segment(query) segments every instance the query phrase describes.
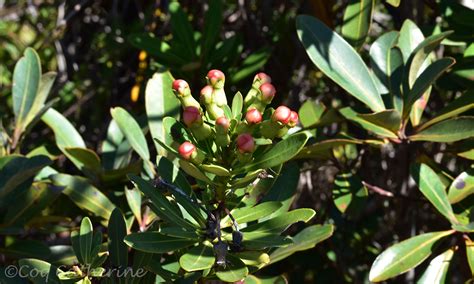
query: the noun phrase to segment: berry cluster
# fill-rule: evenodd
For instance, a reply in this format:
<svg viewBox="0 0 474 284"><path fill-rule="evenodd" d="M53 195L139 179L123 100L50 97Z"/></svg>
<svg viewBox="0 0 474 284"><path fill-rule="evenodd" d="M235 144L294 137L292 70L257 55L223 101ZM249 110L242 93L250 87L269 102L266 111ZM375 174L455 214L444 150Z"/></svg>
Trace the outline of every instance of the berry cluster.
<svg viewBox="0 0 474 284"><path fill-rule="evenodd" d="M262 145L268 145L276 138L280 138L286 134L289 129L297 125L298 121L298 114L285 106L280 106L275 110L267 107L272 101L276 93L270 77L264 73L258 73L254 78L252 87L241 104L243 104L242 113L234 116L227 103L227 98L224 90L225 76L221 70L210 70L207 75L207 85L200 91L200 103L193 97L188 83L181 79L175 80L172 85L173 91L181 103L183 109L182 116L182 121L190 131L199 145L195 145L190 141L186 141L179 146L178 152L184 159L196 164L202 164L208 156L215 162L217 162L228 169L233 167L235 160L242 162L249 162L252 158L252 154L259 147L259 140ZM215 154L209 155L209 151L222 154L217 159ZM201 144L209 146L205 150L201 150L199 146Z"/></svg>

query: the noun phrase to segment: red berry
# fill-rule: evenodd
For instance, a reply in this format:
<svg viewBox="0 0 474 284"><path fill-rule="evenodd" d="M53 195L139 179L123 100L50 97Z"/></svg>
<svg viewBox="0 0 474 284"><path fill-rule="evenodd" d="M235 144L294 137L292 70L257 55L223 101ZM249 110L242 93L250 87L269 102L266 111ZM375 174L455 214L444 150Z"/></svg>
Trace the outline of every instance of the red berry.
<svg viewBox="0 0 474 284"><path fill-rule="evenodd" d="M223 116L224 117L219 117L216 121L216 125L220 126L221 127L226 130L228 130L230 126L230 122L227 118Z"/></svg>
<svg viewBox="0 0 474 284"><path fill-rule="evenodd" d="M178 151L179 153L184 159L189 160L191 159L192 155L196 150L196 147L191 143L187 141L180 145Z"/></svg>
<svg viewBox="0 0 474 284"><path fill-rule="evenodd" d="M193 106L189 106L185 108L183 112L183 121L185 125L189 127L195 123L195 122L200 121L201 117L201 113L200 113L199 109Z"/></svg>
<svg viewBox="0 0 474 284"><path fill-rule="evenodd" d="M189 86L188 84L185 80L180 79L174 80L172 84L172 87L174 91L180 94L183 94L185 89L190 87Z"/></svg>
<svg viewBox="0 0 474 284"><path fill-rule="evenodd" d="M260 112L255 108L252 108L248 110L245 117L246 121L250 124L257 124L261 122L262 120L262 116Z"/></svg>
<svg viewBox="0 0 474 284"><path fill-rule="evenodd" d="M271 77L266 74L266 73L261 72L257 74L256 74L254 78L254 81L259 80L262 84L267 83L271 83Z"/></svg>
<svg viewBox="0 0 474 284"><path fill-rule="evenodd" d="M243 133L238 136L237 139L236 144L237 142L237 147L240 153L249 153L253 152L255 147L255 143L254 139L251 135L247 133Z"/></svg>
<svg viewBox="0 0 474 284"><path fill-rule="evenodd" d="M281 123L286 125L290 120L291 115L291 111L288 107L284 106L279 106L275 111L272 116L272 120L281 122Z"/></svg>
<svg viewBox="0 0 474 284"><path fill-rule="evenodd" d="M272 100L276 93L276 91L274 87L271 83L264 83L259 88L262 94L263 100L269 102Z"/></svg>
<svg viewBox="0 0 474 284"><path fill-rule="evenodd" d="M214 86L219 82L225 80L225 76L223 72L219 70L215 69L208 71L207 77L211 85Z"/></svg>
<svg viewBox="0 0 474 284"><path fill-rule="evenodd" d="M297 125L299 120L299 117L297 112L293 111L291 111L289 123L290 126L293 127Z"/></svg>

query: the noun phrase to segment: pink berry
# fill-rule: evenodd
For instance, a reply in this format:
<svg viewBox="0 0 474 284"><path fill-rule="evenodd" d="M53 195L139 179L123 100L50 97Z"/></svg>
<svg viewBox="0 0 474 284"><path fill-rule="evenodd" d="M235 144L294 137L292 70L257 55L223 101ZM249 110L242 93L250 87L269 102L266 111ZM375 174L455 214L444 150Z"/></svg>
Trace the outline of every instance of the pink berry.
<svg viewBox="0 0 474 284"><path fill-rule="evenodd" d="M271 83L264 83L259 88L262 94L263 99L268 102L272 100L276 93L276 91L274 87Z"/></svg>
<svg viewBox="0 0 474 284"><path fill-rule="evenodd" d="M255 147L255 143L254 139L251 135L247 133L243 133L238 136L237 139L236 144L237 142L237 147L240 153L249 153L253 152Z"/></svg>
<svg viewBox="0 0 474 284"><path fill-rule="evenodd" d="M191 159L192 155L196 150L196 147L191 143L187 141L180 145L178 151L179 153L184 159L189 160Z"/></svg>
<svg viewBox="0 0 474 284"><path fill-rule="evenodd" d="M261 122L262 120L262 116L260 112L255 108L252 108L248 110L245 117L246 121L250 124L257 124Z"/></svg>
<svg viewBox="0 0 474 284"><path fill-rule="evenodd" d="M291 115L291 111L288 107L284 106L279 106L275 111L272 116L272 120L281 122L281 123L286 125L290 120Z"/></svg>
<svg viewBox="0 0 474 284"><path fill-rule="evenodd" d="M185 80L179 79L173 81L172 86L173 90L179 94L183 94L185 89L190 87L189 86L188 84Z"/></svg>
<svg viewBox="0 0 474 284"><path fill-rule="evenodd" d="M206 86L202 88L200 94L201 96L205 96L208 97L212 95L213 89L211 86L207 85Z"/></svg>
<svg viewBox="0 0 474 284"><path fill-rule="evenodd" d="M193 106L189 106L185 108L183 112L183 121L185 125L189 127L195 123L195 122L200 121L201 117L201 113L200 113L199 109Z"/></svg>
<svg viewBox="0 0 474 284"><path fill-rule="evenodd" d="M299 117L297 112L293 111L291 111L289 123L290 126L293 127L297 125L299 120Z"/></svg>
<svg viewBox="0 0 474 284"><path fill-rule="evenodd" d="M266 74L266 73L261 72L257 74L256 74L254 78L254 81L259 80L262 84L267 83L271 83L271 77Z"/></svg>
<svg viewBox="0 0 474 284"><path fill-rule="evenodd" d="M208 71L207 77L211 85L214 86L219 82L225 80L225 76L223 72L219 70L215 69Z"/></svg>
<svg viewBox="0 0 474 284"><path fill-rule="evenodd" d="M223 116L224 117L219 117L216 121L216 125L220 126L221 127L226 130L228 130L230 126L230 122L227 118Z"/></svg>

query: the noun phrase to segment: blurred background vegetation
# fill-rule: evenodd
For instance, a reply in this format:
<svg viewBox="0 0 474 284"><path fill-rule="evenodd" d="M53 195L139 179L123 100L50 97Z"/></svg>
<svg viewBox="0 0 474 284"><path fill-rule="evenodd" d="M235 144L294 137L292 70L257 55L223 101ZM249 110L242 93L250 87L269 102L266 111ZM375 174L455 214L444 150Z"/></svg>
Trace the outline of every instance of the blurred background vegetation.
<svg viewBox="0 0 474 284"><path fill-rule="evenodd" d="M35 0L13 1L0 0L0 120L8 120L12 118L10 92L14 65L28 45L39 51L44 70L55 70L59 73L50 98L60 97L55 107L74 123L90 148L98 150L100 141L104 139L110 119L109 108L120 105L138 114L144 112L144 92L146 82L157 69L168 68L176 78L185 78L195 90L204 85L203 79L210 68L218 68L226 72L230 92L250 86L255 72L262 71L270 75L277 90L274 105L283 103L297 110L308 99L320 100L327 106L351 105L352 99L314 67L297 37L294 22L297 14L309 14L318 18L336 31L340 31L348 1L330 0L291 1L267 0L209 1L179 1L179 5L172 1L111 0L105 1L45 1ZM390 199L371 193L364 208L356 214L341 214L330 200L333 182L338 169L333 159L300 162L297 166L301 169L298 193L293 206L316 208L317 214L314 223L334 223L337 227L333 237L309 251L299 253L262 271L264 275L278 275L284 272L290 283L319 283L366 282L370 266L375 257L391 242L411 237L414 226L431 230L445 227L425 200L400 196ZM376 1L370 33L360 52L364 59L368 59L368 46L379 36L389 30L399 30L405 19L410 19L421 28L425 36L447 30L455 31L439 52L456 58L457 63L454 69L439 80L426 111L430 114L460 92L473 87L474 69L474 1L423 0L417 1L402 1L398 7L388 4L395 1ZM361 145L358 149L361 153L353 164L362 178L396 193L402 186L403 167L396 167L400 160L390 148L375 149ZM23 144L25 153L40 142L54 144L52 130L37 125ZM463 162L446 155L438 158L454 173L467 166ZM459 260L458 270L449 278L455 283L470 276L467 264ZM199 43L203 33L213 33L215 49L203 50ZM330 125L321 130L322 135L330 137L339 131ZM355 127L348 132L360 137L366 133ZM77 171L69 161L62 160L69 172ZM412 277L409 273L395 280L402 282ZM424 270L426 263L417 269ZM374 156L372 151L382 151ZM416 207L417 211L405 210ZM433 153L441 149L432 149Z"/></svg>

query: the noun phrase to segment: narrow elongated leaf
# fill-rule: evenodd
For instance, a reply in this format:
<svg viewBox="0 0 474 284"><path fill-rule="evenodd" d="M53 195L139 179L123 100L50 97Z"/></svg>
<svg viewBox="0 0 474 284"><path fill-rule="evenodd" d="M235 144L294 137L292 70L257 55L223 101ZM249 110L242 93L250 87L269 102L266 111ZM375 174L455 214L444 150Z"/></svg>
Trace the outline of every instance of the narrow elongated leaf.
<svg viewBox="0 0 474 284"><path fill-rule="evenodd" d="M256 231L258 232L243 232L243 241L242 246L247 250L260 250L270 248L280 247L284 247L293 244L293 240L289 237L285 236L281 236L277 234L270 234L267 232L263 232Z"/></svg>
<svg viewBox="0 0 474 284"><path fill-rule="evenodd" d="M370 61L372 69L384 88L382 89L383 93L389 92L389 81L392 71L390 67L391 58L390 58L392 46L393 48L396 44L398 39L399 33L396 31L392 31L384 34L375 40L373 44L371 45L369 55L370 53ZM401 58L402 62L403 65L403 58Z"/></svg>
<svg viewBox="0 0 474 284"><path fill-rule="evenodd" d="M34 258L45 259L50 253L49 247L44 243L39 241L29 240L17 240L11 244L10 244L5 247L0 248L0 253L11 258Z"/></svg>
<svg viewBox="0 0 474 284"><path fill-rule="evenodd" d="M469 138L474 136L474 117L460 117L442 121L427 128L417 132L416 134L409 136L409 139L413 141L420 141L443 142L453 142Z"/></svg>
<svg viewBox="0 0 474 284"><path fill-rule="evenodd" d="M450 186L448 190L448 198L450 203L453 204L458 202L464 199L470 195L474 193L474 169L471 168L457 176Z"/></svg>
<svg viewBox="0 0 474 284"><path fill-rule="evenodd" d="M157 211L155 213L162 218L171 224L177 224L185 228L194 229L194 225L183 219L178 210L177 207L173 206L171 203L161 191L153 187L151 184L140 177L133 175L129 175L130 180L136 185L139 190L143 192L146 196L150 198L152 202L156 207Z"/></svg>
<svg viewBox="0 0 474 284"><path fill-rule="evenodd" d="M263 233L281 232L285 230L290 225L294 223L302 221L307 222L313 218L316 213L313 209L305 208L300 208L280 215L273 218L265 221L261 223L251 225L241 230L244 232L253 232L257 231Z"/></svg>
<svg viewBox="0 0 474 284"><path fill-rule="evenodd" d="M363 206L368 195L367 189L363 185L359 177L354 175L351 173L342 173L337 175L334 182L334 186L332 194L334 203L340 212L344 213L348 210L350 211L347 213L357 213Z"/></svg>
<svg viewBox="0 0 474 284"><path fill-rule="evenodd" d="M366 120L363 118L349 107L346 107L339 110L339 112L347 119L351 120L355 122L365 129L370 131L382 137L395 138L397 138L397 135L390 130L378 125ZM383 113L383 115L390 114L392 113L390 112L388 113ZM391 123L393 126L393 121L395 121L393 118Z"/></svg>
<svg viewBox="0 0 474 284"><path fill-rule="evenodd" d="M69 155L69 156L75 160L75 165L79 167L80 170L91 170L97 173L101 172L101 162L99 156L93 151L86 148L72 147L65 147L64 149Z"/></svg>
<svg viewBox="0 0 474 284"><path fill-rule="evenodd" d="M86 148L85 142L79 133L69 121L60 113L54 109L50 108L42 117L42 121L48 125L53 131L55 135L55 140L57 145L60 149L64 149L66 147L75 147Z"/></svg>
<svg viewBox="0 0 474 284"><path fill-rule="evenodd" d="M410 113L412 107L415 102L422 97L422 96L440 75L443 73L451 66L455 63L455 60L451 58L443 58L429 65L421 74L416 80L412 88L409 92L404 98L403 111L403 117L406 118Z"/></svg>
<svg viewBox="0 0 474 284"><path fill-rule="evenodd" d="M265 47L258 50L254 52L245 58L242 62L238 69L238 71L233 74L231 78L231 82L235 84L236 83L249 76L252 75L264 66L270 57L271 53L271 49Z"/></svg>
<svg viewBox="0 0 474 284"><path fill-rule="evenodd" d="M372 17L374 6L375 0L351 0L345 10L343 20L342 31L341 29L342 35L353 47L357 49L361 47L365 40L368 34L371 25Z"/></svg>
<svg viewBox="0 0 474 284"><path fill-rule="evenodd" d="M474 275L474 244L473 242L469 240L465 240L466 252L466 254L470 270L473 275Z"/></svg>
<svg viewBox="0 0 474 284"><path fill-rule="evenodd" d="M291 159L296 156L306 143L309 138L309 134L305 132L301 132L290 136L284 140L280 141L269 150L261 155L255 158L255 160L248 164L241 169L246 172L253 171L259 169L265 169L273 167L283 163Z"/></svg>
<svg viewBox="0 0 474 284"><path fill-rule="evenodd" d="M474 108L474 92L470 91L461 96L450 103L433 117L433 118L419 126L418 130L421 130L439 122L455 116L471 109Z"/></svg>
<svg viewBox="0 0 474 284"><path fill-rule="evenodd" d="M105 170L118 169L124 167L128 165L131 157L131 149L130 145L128 141L124 136L116 122L113 120L111 120L108 127L107 132L107 138L103 141L101 149L102 154L103 166Z"/></svg>
<svg viewBox="0 0 474 284"><path fill-rule="evenodd" d="M317 102L309 100L308 100L301 106L298 112L301 123L302 124L304 128L308 128L318 124L319 121L324 112L325 112L326 108L321 102Z"/></svg>
<svg viewBox="0 0 474 284"><path fill-rule="evenodd" d="M169 11L171 16L170 19L173 35L177 38L175 39L185 47L187 51L186 55L187 55L192 59L195 55L195 43L193 34L194 34L192 27L190 23L187 18L187 16L183 10L178 2L171 2L169 5Z"/></svg>
<svg viewBox="0 0 474 284"><path fill-rule="evenodd" d="M417 164L411 167L411 173L413 178L417 184L420 190L423 194L433 205L436 209L452 223L457 223L456 217L455 217L446 192L445 187L441 181L436 173L430 167L425 164Z"/></svg>
<svg viewBox="0 0 474 284"><path fill-rule="evenodd" d="M155 139L164 140L166 134L163 125L163 121L164 117L169 116L177 118L180 111L180 102L175 96L172 91L172 83L174 79L169 72L165 72L161 73L155 73L151 79L147 83L145 94L145 103L148 120L148 123L151 135ZM154 141L156 149L157 149L160 155L166 155L166 150L160 147L158 143Z"/></svg>
<svg viewBox="0 0 474 284"><path fill-rule="evenodd" d="M257 277L253 275L249 275L245 278L244 283L247 284L274 284L279 283L283 284L284 283L288 283L288 281L283 275L272 277ZM320 3L324 3L326 2L322 2Z"/></svg>
<svg viewBox="0 0 474 284"><path fill-rule="evenodd" d="M192 195L192 191L191 187L184 174L169 160L165 157L161 156L157 156L157 167L159 176L169 183L173 184L183 190L186 194L190 196Z"/></svg>
<svg viewBox="0 0 474 284"><path fill-rule="evenodd" d="M299 38L313 63L331 79L356 98L364 103L374 111L383 111L385 107L375 84L365 64L360 57L350 45L320 21L310 16L301 15L297 17L296 24Z"/></svg>
<svg viewBox="0 0 474 284"><path fill-rule="evenodd" d="M37 259L28 258L19 260L19 266L23 269L22 274L27 276L29 280L36 284L45 283L60 284L58 276L59 273L63 272L63 271L47 262Z"/></svg>
<svg viewBox="0 0 474 284"><path fill-rule="evenodd" d="M92 223L88 217L86 217L82 219L82 220L79 233L79 244L81 255L82 256L85 263L85 264L89 264L93 261L92 260L93 257L91 253L92 249L93 231Z"/></svg>
<svg viewBox="0 0 474 284"><path fill-rule="evenodd" d="M32 127L32 125L40 119L41 115L45 113L52 104L54 100L49 103L45 105L46 101L55 79L57 74L54 72L49 72L42 75L40 79L38 90L33 103L29 112L24 122L25 126L27 126L26 130Z"/></svg>
<svg viewBox="0 0 474 284"><path fill-rule="evenodd" d="M95 215L107 220L108 220L115 206L103 193L89 183L87 179L81 177L64 174L57 174L50 177L54 185L65 187L62 192L70 198L77 206L90 212Z"/></svg>
<svg viewBox="0 0 474 284"><path fill-rule="evenodd" d="M247 276L249 272L248 269L242 261L238 258L230 254L226 256L229 263L224 269L216 271L216 274L219 279L225 282L231 282L231 283L239 281L243 279Z"/></svg>
<svg viewBox="0 0 474 284"><path fill-rule="evenodd" d="M416 283L423 284L441 284L445 283L446 277L450 263L454 253L454 249L450 249L439 255L432 260L427 268L421 277Z"/></svg>
<svg viewBox="0 0 474 284"><path fill-rule="evenodd" d="M401 126L401 116L398 111L394 109L386 110L381 112L377 112L372 114L358 114L357 116L370 123L383 128L389 130L395 134L397 134Z"/></svg>
<svg viewBox="0 0 474 284"><path fill-rule="evenodd" d="M329 159L332 155L332 149L335 147L348 144L363 144L363 141L355 139L343 138L338 138L334 139L329 139L307 146L301 150L299 154L294 159L305 159L309 158L322 159Z"/></svg>
<svg viewBox="0 0 474 284"><path fill-rule="evenodd" d="M200 245L195 247L191 249L181 256L179 260L180 266L185 270L189 272L203 270L212 268L215 262L214 250L210 246L203 244Z"/></svg>
<svg viewBox="0 0 474 284"><path fill-rule="evenodd" d="M241 115L244 102L242 94L239 92L237 92L234 97L232 101L232 114L233 118L237 118L240 114Z"/></svg>
<svg viewBox="0 0 474 284"><path fill-rule="evenodd" d="M306 228L293 237L293 241L294 243L288 246L279 248L274 251L270 254L270 265L290 256L296 252L310 249L314 247L319 243L329 238L333 233L334 229L334 225L314 225Z"/></svg>
<svg viewBox="0 0 474 284"><path fill-rule="evenodd" d="M124 109L120 107L116 107L111 109L111 115L118 125L121 131L125 136L129 142L131 146L139 155L144 161L148 161L150 158L149 152L145 137L139 125L135 119Z"/></svg>
<svg viewBox="0 0 474 284"><path fill-rule="evenodd" d="M112 213L108 225L108 234L109 242L108 244L109 258L112 264L116 267L126 267L128 264L128 250L127 246L123 241L127 233L125 221L123 216L119 208L115 208Z"/></svg>
<svg viewBox="0 0 474 284"><path fill-rule="evenodd" d="M165 253L185 248L191 246L199 240L169 237L157 232L144 232L142 233L133 233L126 236L124 240L126 244L134 249L145 252L152 253Z"/></svg>
<svg viewBox="0 0 474 284"><path fill-rule="evenodd" d="M282 206L282 202L273 201L265 202L252 207L246 207L238 208L234 209L230 212L237 223L241 224L257 220L265 217L273 213ZM225 216L221 221L221 228L229 227L233 225L233 223L229 216Z"/></svg>
<svg viewBox="0 0 474 284"><path fill-rule="evenodd" d="M15 124L16 131L23 131L26 127L25 121L34 103L39 87L41 75L41 66L39 57L35 50L31 48L27 48L24 53L24 55L17 63L14 70L13 77L12 97L13 101L13 110L15 115L16 125Z"/></svg>
<svg viewBox="0 0 474 284"><path fill-rule="evenodd" d="M398 7L400 4L401 0L386 0L387 3L395 7Z"/></svg>
<svg viewBox="0 0 474 284"><path fill-rule="evenodd" d="M369 275L369 280L375 282L380 282L403 273L404 273L417 266L427 258L429 257L432 252L433 247L437 241L444 237L454 233L454 229L449 231L442 231L422 234L403 241L392 246L387 249L378 256L372 265Z"/></svg>
<svg viewBox="0 0 474 284"><path fill-rule="evenodd" d="M211 50L214 50L216 42L218 39L221 27L222 21L222 14L223 16L222 10L223 8L222 1L218 0L211 0L208 4L209 8L204 17L204 23L202 40L201 46L202 54L203 58L208 58L208 55Z"/></svg>
<svg viewBox="0 0 474 284"><path fill-rule="evenodd" d="M253 266L261 268L263 266L269 263L270 262L270 258L268 254L263 252L257 251L245 251L241 252L232 254L239 258L248 266Z"/></svg>
<svg viewBox="0 0 474 284"><path fill-rule="evenodd" d="M181 55L166 42L156 37L152 34L148 33L139 33L137 34L131 34L128 39L132 45L141 50L143 50L154 57L159 63L173 68L178 68L187 63L189 63L188 59L184 56Z"/></svg>

